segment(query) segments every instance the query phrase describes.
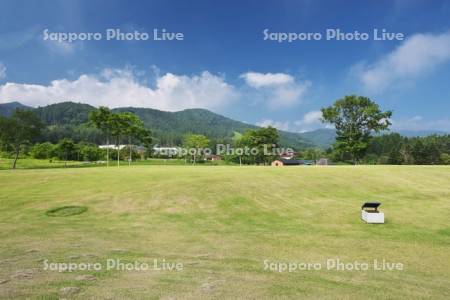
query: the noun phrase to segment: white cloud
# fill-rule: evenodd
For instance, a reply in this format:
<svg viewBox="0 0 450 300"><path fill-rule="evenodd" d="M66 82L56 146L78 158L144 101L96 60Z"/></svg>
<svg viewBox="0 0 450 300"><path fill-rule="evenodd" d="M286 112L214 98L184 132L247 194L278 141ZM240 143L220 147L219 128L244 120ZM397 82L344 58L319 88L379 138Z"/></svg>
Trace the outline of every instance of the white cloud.
<svg viewBox="0 0 450 300"><path fill-rule="evenodd" d="M270 126L279 129L279 130L288 131L290 130L290 126L289 121L281 122L276 121L268 119L266 119L264 120L255 124L258 126L262 127L266 127Z"/></svg>
<svg viewBox="0 0 450 300"><path fill-rule="evenodd" d="M308 81L298 82L291 75L283 73L263 73L249 72L241 75L240 78L244 79L247 85L256 90L256 96L263 99L271 109L275 109L289 107L301 102L312 82Z"/></svg>
<svg viewBox="0 0 450 300"><path fill-rule="evenodd" d="M239 96L234 87L225 82L224 78L212 74L206 71L198 75L187 76L168 73L156 78L156 84L153 88L139 81L134 73L128 69L106 69L98 75L91 75L85 74L72 81L66 79L54 80L48 85L8 83L0 86L0 99L4 102L16 100L28 105L35 106L66 101L77 101L87 103L96 106L118 107L123 106L148 107L171 111L197 107L213 109L227 105Z"/></svg>
<svg viewBox="0 0 450 300"><path fill-rule="evenodd" d="M256 88L272 86L277 86L281 85L290 84L294 82L294 78L290 75L282 73L265 73L267 74L252 72L248 72L239 76L244 79L249 86Z"/></svg>
<svg viewBox="0 0 450 300"><path fill-rule="evenodd" d="M207 71L193 75L179 75L171 73L161 74L153 66L150 71L155 79L155 85L151 86L141 80L145 75L130 67L122 69L106 69L97 74L83 74L74 80L58 79L51 82L47 85L37 84L27 84L8 82L0 86L0 101L4 102L13 101L19 101L31 106L45 105L65 101L76 101L98 106L118 107L123 106L148 107L172 111L190 108L200 108L217 109L225 106L244 96L248 98L253 97L264 100L270 108L280 108L290 106L300 101L310 85L308 81L298 82L290 75L279 73L260 77L254 74L250 76L252 84L259 87L249 89L242 86L238 88L226 82L223 76L213 74ZM256 83L260 78L264 78L260 82Z"/></svg>
<svg viewBox="0 0 450 300"><path fill-rule="evenodd" d="M305 113L301 119L293 122L287 121L278 121L269 119L265 119L255 124L258 126L264 127L271 126L281 130L295 132L307 132L322 128L334 129L334 127L329 124L323 124L320 120L322 115L320 111L312 111ZM439 131L450 132L450 118L446 118L433 120L428 120L420 116L414 116L414 117L402 119L391 119L392 124L391 129L393 131L433 131L431 130Z"/></svg>
<svg viewBox="0 0 450 300"><path fill-rule="evenodd" d="M296 127L296 131L302 132L314 130L320 128L333 128L328 125L323 124L320 120L322 116L322 112L320 111L311 111L306 113L305 113L302 119L295 121L294 123Z"/></svg>
<svg viewBox="0 0 450 300"><path fill-rule="evenodd" d="M391 120L392 124L392 130L396 131L403 130L417 131L426 130L436 130L450 132L450 118L439 119L433 120L427 120L420 116L415 116L411 118L401 119L395 119Z"/></svg>
<svg viewBox="0 0 450 300"><path fill-rule="evenodd" d="M301 119L293 122L285 121L277 121L269 119L266 119L260 122L256 123L257 126L265 127L270 126L274 127L280 130L295 132L303 132L310 131L321 128L333 128L332 126L323 124L320 120L322 116L321 111L311 111L306 113L305 113Z"/></svg>
<svg viewBox="0 0 450 300"><path fill-rule="evenodd" d="M0 80L6 78L6 72L7 68L5 67L3 63L0 62Z"/></svg>
<svg viewBox="0 0 450 300"><path fill-rule="evenodd" d="M322 116L322 112L320 111L311 111L307 113L303 116L302 123L308 125L320 123L320 119Z"/></svg>
<svg viewBox="0 0 450 300"><path fill-rule="evenodd" d="M18 101L31 106L43 106L64 101L72 101L86 103L96 106L121 107L125 106L142 107L149 107L163 110L174 111L190 108L205 108L214 110L222 108L240 99L254 95L264 97L270 107L276 108L288 106L299 101L309 86L309 82L297 82L292 76L285 74L273 74L268 77L263 76L264 79L254 86L261 86L250 91L244 86L236 87L226 82L223 76L213 74L207 71L192 75L179 75L171 73L160 74L160 71L153 66L150 70L150 77L155 79L153 85L149 85L145 80L146 74L127 66L123 69L105 69L97 74L84 74L73 80L65 79L54 80L47 84L32 84L8 82L0 86L0 102ZM283 130L289 130L290 122L283 122L267 123L271 120L265 120L265 126L270 125ZM307 115L305 121L309 124L311 116ZM252 75L253 80L260 77Z"/></svg>
<svg viewBox="0 0 450 300"><path fill-rule="evenodd" d="M439 65L450 60L450 32L439 34L416 34L407 39L398 47L393 51L378 61L370 65L358 64L354 69L359 77L365 88L374 92L380 92L396 84L409 80L417 78L431 71Z"/></svg>

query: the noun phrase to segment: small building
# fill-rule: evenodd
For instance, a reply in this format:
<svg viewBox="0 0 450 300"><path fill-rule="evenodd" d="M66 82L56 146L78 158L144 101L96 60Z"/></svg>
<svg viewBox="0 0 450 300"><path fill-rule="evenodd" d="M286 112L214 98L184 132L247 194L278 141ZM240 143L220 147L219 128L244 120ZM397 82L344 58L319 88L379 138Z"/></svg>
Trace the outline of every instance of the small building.
<svg viewBox="0 0 450 300"><path fill-rule="evenodd" d="M287 151L285 152L284 152L279 155L281 159L294 159L294 158L296 155L296 153L291 151Z"/></svg>
<svg viewBox="0 0 450 300"><path fill-rule="evenodd" d="M205 160L208 161L217 161L222 160L222 157L219 155L212 154L208 155L205 155Z"/></svg>
<svg viewBox="0 0 450 300"><path fill-rule="evenodd" d="M284 159L280 158L282 159L274 160L271 164L271 166L277 166L275 167L285 166L289 166L302 165L305 163L301 160L291 159Z"/></svg>
<svg viewBox="0 0 450 300"><path fill-rule="evenodd" d="M328 165L330 164L330 160L326 158L319 158L321 159L317 160L316 164L319 165Z"/></svg>
<svg viewBox="0 0 450 300"><path fill-rule="evenodd" d="M133 150L137 152L137 153L141 158L143 160L145 159L145 155L147 151L147 148L143 146L133 146Z"/></svg>

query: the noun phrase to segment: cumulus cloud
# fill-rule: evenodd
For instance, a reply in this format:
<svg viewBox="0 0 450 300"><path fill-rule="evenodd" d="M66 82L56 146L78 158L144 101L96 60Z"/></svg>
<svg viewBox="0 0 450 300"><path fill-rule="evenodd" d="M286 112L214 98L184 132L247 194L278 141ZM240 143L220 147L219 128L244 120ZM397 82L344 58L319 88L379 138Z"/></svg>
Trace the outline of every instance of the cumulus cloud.
<svg viewBox="0 0 450 300"><path fill-rule="evenodd" d="M270 126L279 129L279 130L288 131L290 130L290 126L289 121L281 122L268 119L266 119L264 120L255 124L258 126L262 127L266 127Z"/></svg>
<svg viewBox="0 0 450 300"><path fill-rule="evenodd" d="M6 70L7 70L3 63L0 62L0 80L6 78Z"/></svg>
<svg viewBox="0 0 450 300"><path fill-rule="evenodd" d="M265 73L267 74L252 72L248 72L239 76L244 79L247 84L255 88L265 87L270 86L277 86L294 83L294 78L290 75L282 73Z"/></svg>
<svg viewBox="0 0 450 300"><path fill-rule="evenodd" d="M264 127L271 126L281 130L295 132L307 132L322 128L334 129L334 127L329 124L324 124L319 120L322 116L321 111L312 111L305 113L301 119L293 122L287 121L278 121L270 119L265 119L255 124L258 126ZM433 130L446 132L450 132L450 118L444 118L432 120L425 119L421 116L415 116L410 118L396 119L391 119L392 125L390 130L397 131L433 131Z"/></svg>
<svg viewBox="0 0 450 300"><path fill-rule="evenodd" d="M322 115L321 111L312 111L305 113L301 119L293 122L285 121L277 121L269 119L265 119L262 121L255 124L258 126L265 127L270 126L274 127L280 130L295 132L303 132L310 131L321 128L332 128L332 126L326 125L321 122L320 119Z"/></svg>
<svg viewBox="0 0 450 300"><path fill-rule="evenodd" d="M330 126L326 125L325 125L319 120L322 116L322 112L320 111L311 111L306 113L305 113L302 118L302 119L295 121L294 123L296 127L296 131L302 132L314 130L320 128L330 128Z"/></svg>
<svg viewBox="0 0 450 300"><path fill-rule="evenodd" d="M249 72L241 75L240 78L244 79L247 85L257 91L257 97L262 98L271 109L283 108L292 106L301 102L307 91L311 85L311 81L304 81L302 82L296 81L294 77L288 74L282 73L265 73Z"/></svg>
<svg viewBox="0 0 450 300"><path fill-rule="evenodd" d="M28 105L35 106L66 101L77 101L87 103L96 106L118 107L122 106L149 107L164 110L172 111L190 108L202 108L215 109L223 106L235 100L238 95L234 87L225 82L224 78L205 71L198 75L187 76L168 73L157 77L155 86L151 87L144 83L140 82L131 69L107 69L97 75L85 74L73 81L65 79L55 80L48 85L8 83L0 86L0 100L4 102L16 100Z"/></svg>
<svg viewBox="0 0 450 300"><path fill-rule="evenodd" d="M426 130L436 130L450 132L450 118L446 118L433 120L428 120L420 116L414 116L414 117L402 119L395 119L391 120L392 124L392 130L396 131L403 130L417 131Z"/></svg>
<svg viewBox="0 0 450 300"><path fill-rule="evenodd" d="M416 34L407 39L397 48L373 64L358 64L354 69L366 89L375 92L380 92L398 83L408 80L414 79L422 75L430 72L439 65L450 61L450 31L442 34Z"/></svg>
<svg viewBox="0 0 450 300"><path fill-rule="evenodd" d="M301 121L302 124L304 124L308 125L320 123L320 119L322 116L322 112L320 111L311 111L309 112L308 112L304 115L302 120Z"/></svg>

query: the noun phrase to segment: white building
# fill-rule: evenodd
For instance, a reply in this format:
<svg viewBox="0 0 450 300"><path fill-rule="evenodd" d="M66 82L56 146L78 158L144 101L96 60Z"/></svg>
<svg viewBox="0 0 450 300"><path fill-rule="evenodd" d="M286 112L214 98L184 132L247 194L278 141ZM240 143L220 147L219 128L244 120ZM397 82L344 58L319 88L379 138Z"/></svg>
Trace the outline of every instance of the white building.
<svg viewBox="0 0 450 300"><path fill-rule="evenodd" d="M108 145L100 145L99 148L102 149L110 149L117 150L117 146L112 144ZM127 147L127 145L119 145L119 150L123 150L122 149Z"/></svg>

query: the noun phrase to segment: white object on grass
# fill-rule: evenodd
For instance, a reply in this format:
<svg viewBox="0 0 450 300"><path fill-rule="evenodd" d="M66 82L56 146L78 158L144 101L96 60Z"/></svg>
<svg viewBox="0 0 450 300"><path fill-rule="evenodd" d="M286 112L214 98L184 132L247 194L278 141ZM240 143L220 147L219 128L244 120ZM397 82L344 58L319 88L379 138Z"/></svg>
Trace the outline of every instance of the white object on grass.
<svg viewBox="0 0 450 300"><path fill-rule="evenodd" d="M361 219L367 223L381 224L384 223L384 213L379 211L378 212L378 207L382 204L378 202L367 202L363 204L361 212Z"/></svg>

